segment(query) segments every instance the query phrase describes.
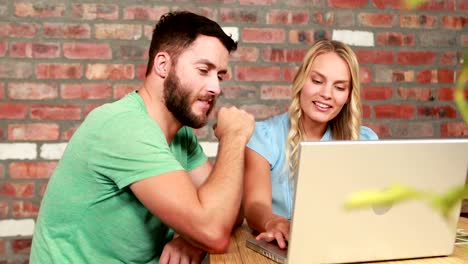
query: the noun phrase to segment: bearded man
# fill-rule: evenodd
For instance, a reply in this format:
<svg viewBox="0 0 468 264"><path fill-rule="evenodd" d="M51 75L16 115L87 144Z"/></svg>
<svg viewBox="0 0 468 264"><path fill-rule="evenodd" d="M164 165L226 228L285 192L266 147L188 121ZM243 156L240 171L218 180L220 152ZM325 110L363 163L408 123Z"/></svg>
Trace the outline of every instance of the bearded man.
<svg viewBox="0 0 468 264"><path fill-rule="evenodd" d="M204 17L188 12L176 12L163 15L153 31L145 82L140 89L113 103L107 104L93 110L72 137L48 185L40 210L32 245L30 263L163 263L199 263L205 252L219 253L227 250L231 231L238 215L241 202L245 145L253 132L254 117L242 110L232 107L219 109L214 133L220 142L215 165L210 164L191 128L204 127L220 93L220 83L227 75L229 53L237 48L237 44L225 34L218 24Z"/></svg>

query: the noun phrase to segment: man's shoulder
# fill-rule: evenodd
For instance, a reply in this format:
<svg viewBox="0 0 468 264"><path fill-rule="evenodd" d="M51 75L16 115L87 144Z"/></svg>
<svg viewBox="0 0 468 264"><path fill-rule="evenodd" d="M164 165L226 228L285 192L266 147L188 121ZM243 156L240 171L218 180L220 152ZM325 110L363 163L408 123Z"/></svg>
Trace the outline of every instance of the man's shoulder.
<svg viewBox="0 0 468 264"><path fill-rule="evenodd" d="M129 114L135 114L143 112L139 103L136 99L135 94L131 93L120 99L110 103L106 103L94 109L90 112L88 116L95 117L103 117L116 115L124 113Z"/></svg>
<svg viewBox="0 0 468 264"><path fill-rule="evenodd" d="M133 126L150 125L155 122L149 122L151 120L148 114L142 108L138 101L129 94L123 98L111 103L107 103L100 106L91 111L87 117L84 123L87 123L96 125L101 126L102 129L110 129Z"/></svg>
<svg viewBox="0 0 468 264"><path fill-rule="evenodd" d="M105 104L92 110L74 134L70 142L78 141L79 142L84 142L92 141L97 144L114 144L116 140L123 140L127 142L136 141L146 138L158 138L163 139L164 137L158 124L152 120L146 112L137 104L128 101L126 97L115 102Z"/></svg>

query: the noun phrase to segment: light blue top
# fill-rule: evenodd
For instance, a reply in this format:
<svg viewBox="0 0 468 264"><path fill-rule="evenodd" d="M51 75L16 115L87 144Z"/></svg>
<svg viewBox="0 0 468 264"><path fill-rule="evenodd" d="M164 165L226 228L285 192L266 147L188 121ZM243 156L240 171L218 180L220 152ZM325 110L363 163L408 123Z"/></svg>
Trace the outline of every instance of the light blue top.
<svg viewBox="0 0 468 264"><path fill-rule="evenodd" d="M256 122L255 130L247 146L259 154L268 161L270 165L272 188L272 205L273 213L284 217L291 220L293 192L293 184L289 184L289 172L286 165L285 146L287 137L289 130L289 117L288 113L284 113L262 121ZM378 136L373 130L365 126L361 126L360 133L360 140L377 140ZM332 140L330 126L321 139L321 141L327 141Z"/></svg>

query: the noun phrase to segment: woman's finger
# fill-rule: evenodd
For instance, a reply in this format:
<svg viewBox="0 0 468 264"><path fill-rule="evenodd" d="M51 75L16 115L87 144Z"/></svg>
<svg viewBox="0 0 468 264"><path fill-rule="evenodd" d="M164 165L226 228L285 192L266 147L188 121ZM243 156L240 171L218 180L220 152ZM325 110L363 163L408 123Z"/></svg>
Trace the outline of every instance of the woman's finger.
<svg viewBox="0 0 468 264"><path fill-rule="evenodd" d="M282 249L286 248L286 244L283 234L284 233L278 232L275 233L275 238L280 248Z"/></svg>
<svg viewBox="0 0 468 264"><path fill-rule="evenodd" d="M256 238L256 240L263 240L269 242L273 241L275 239L272 233L268 232L262 232L264 233L260 233Z"/></svg>
<svg viewBox="0 0 468 264"><path fill-rule="evenodd" d="M283 233L286 240L289 241L290 230L288 229L287 231Z"/></svg>

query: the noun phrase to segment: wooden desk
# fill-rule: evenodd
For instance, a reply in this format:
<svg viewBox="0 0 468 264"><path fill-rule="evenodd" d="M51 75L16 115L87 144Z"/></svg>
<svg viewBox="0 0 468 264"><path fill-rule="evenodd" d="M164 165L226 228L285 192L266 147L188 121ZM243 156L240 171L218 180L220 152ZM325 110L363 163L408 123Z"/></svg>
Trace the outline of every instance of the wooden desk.
<svg viewBox="0 0 468 264"><path fill-rule="evenodd" d="M231 238L231 241L228 252L224 254L214 254L210 255L210 264L274 264L276 263L246 247L245 244L246 239L253 237L251 231L244 222L243 226L236 229ZM446 257L438 257L417 259L393 261L374 262L380 264L464 264L468 263L468 245L456 245L453 255ZM468 218L461 217L458 226L468 232Z"/></svg>

